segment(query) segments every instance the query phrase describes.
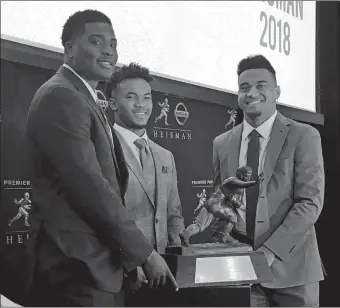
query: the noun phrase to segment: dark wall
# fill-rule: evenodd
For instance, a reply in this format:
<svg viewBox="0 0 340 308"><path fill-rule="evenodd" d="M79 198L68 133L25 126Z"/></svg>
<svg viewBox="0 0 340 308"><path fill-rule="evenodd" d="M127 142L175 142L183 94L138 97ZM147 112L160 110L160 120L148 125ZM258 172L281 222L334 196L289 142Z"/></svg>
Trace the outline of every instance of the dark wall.
<svg viewBox="0 0 340 308"><path fill-rule="evenodd" d="M0 260L1 279L0 283L1 293L20 302L24 299L32 271L33 257L31 236L34 236L33 228L36 220L30 214L29 221L30 226L25 225L24 217L22 217L9 226L9 222L18 212L18 205L14 203L14 199L20 200L25 192L31 193L30 177L26 152L26 145L25 134L26 120L29 106L36 91L54 72L46 69L7 61L1 59L1 148L1 183L0 232L1 240L0 245L1 249Z"/></svg>
<svg viewBox="0 0 340 308"><path fill-rule="evenodd" d="M340 2L325 2L321 1L317 2L318 20L317 39L318 65L320 109L325 118L325 122L324 126L320 128L321 133L325 168L326 182L324 208L316 227L319 241L319 248L328 275L325 280L321 284L321 293L320 304L323 306L340 306L339 286L340 268L340 250L337 243L338 241L340 212L339 192L340 156L339 152L340 142L340 62L339 58L340 52L340 31L339 27L340 13Z"/></svg>

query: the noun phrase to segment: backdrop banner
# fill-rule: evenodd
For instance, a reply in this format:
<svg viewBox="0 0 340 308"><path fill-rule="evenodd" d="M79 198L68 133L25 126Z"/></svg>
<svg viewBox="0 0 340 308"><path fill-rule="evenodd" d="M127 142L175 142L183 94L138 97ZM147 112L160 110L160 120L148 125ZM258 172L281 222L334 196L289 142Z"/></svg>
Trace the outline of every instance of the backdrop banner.
<svg viewBox="0 0 340 308"><path fill-rule="evenodd" d="M31 178L30 163L27 158L25 133L29 106L37 89L54 73L53 71L1 60L1 75L8 78L1 78L1 177L1 204L0 208L1 232L1 293L18 303L24 304L33 272L34 258L34 247L37 223L34 213L34 196L31 190ZM240 121L240 115L232 115L227 101L225 106L190 99L160 92L153 92L154 108L148 124L147 131L150 138L160 145L170 150L174 154L178 176L178 187L186 225L192 223L194 211L202 197L212 194L213 175L212 168L212 143L214 138L226 130L230 129ZM208 242L212 233L208 230L192 238L192 242Z"/></svg>
<svg viewBox="0 0 340 308"><path fill-rule="evenodd" d="M240 122L242 118L238 110L238 114L232 113L232 109L228 107L228 102L226 102L226 106L222 105L214 104L159 92L153 92L153 111L147 127L148 136L157 143L172 152L174 156L178 175L178 187L186 226L191 224L194 217L194 210L198 205L201 198L208 197L212 194L213 178L212 157L213 141L216 136L232 128ZM209 242L211 239L211 230L207 229L206 231L191 238L191 242Z"/></svg>

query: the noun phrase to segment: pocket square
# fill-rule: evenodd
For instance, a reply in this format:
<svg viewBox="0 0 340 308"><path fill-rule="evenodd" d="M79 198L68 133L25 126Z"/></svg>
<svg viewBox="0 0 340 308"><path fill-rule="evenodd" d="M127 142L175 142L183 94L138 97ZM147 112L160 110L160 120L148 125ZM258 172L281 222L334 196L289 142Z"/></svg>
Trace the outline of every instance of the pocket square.
<svg viewBox="0 0 340 308"><path fill-rule="evenodd" d="M162 166L162 173L170 173L171 171L170 167L166 166Z"/></svg>

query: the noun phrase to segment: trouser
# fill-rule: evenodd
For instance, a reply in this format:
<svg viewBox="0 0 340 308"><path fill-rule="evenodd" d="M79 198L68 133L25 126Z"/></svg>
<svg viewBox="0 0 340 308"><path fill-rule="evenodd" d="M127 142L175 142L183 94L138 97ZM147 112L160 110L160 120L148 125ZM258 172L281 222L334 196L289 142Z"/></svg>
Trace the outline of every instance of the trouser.
<svg viewBox="0 0 340 308"><path fill-rule="evenodd" d="M315 282L309 284L298 286L285 288L273 289L269 288L265 288L258 284L252 286L251 291L251 306L254 307L319 307L319 282Z"/></svg>

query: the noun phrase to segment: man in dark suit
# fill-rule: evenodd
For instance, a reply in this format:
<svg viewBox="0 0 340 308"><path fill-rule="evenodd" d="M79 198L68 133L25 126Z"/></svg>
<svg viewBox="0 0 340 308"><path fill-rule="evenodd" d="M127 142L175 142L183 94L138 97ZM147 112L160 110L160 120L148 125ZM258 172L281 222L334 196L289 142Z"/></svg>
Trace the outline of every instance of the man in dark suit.
<svg viewBox="0 0 340 308"><path fill-rule="evenodd" d="M114 129L122 146L129 172L129 180L125 198L125 206L134 219L139 228L158 252L164 253L167 245L182 245L179 235L184 229L184 221L178 192L176 167L173 155L170 151L158 145L149 138L146 131L146 127L152 112L153 106L150 82L153 80L147 68L142 67L137 64L132 63L128 66L123 66L121 70L113 75L111 79L106 85L106 94L109 99L111 108L114 112ZM127 289L125 295L126 305L133 306L148 305L148 300L151 296L144 285L135 298ZM134 292L141 287L146 278L142 269L139 266L134 276L129 275L127 283Z"/></svg>
<svg viewBox="0 0 340 308"><path fill-rule="evenodd" d="M64 64L51 79L46 82L37 92L29 109L27 134L29 150L33 166L33 196L41 222L37 238L36 253L37 260L30 305L36 306L114 306L118 304L116 295L121 289L124 271L127 273L141 266L147 277L154 285L163 284L168 277L177 288L176 282L165 262L141 232L124 206L124 198L128 177L128 172L120 144L114 131L111 131L104 113L96 103L97 98L95 90L99 81L109 79L113 72L117 59L117 42L110 19L101 12L90 10L74 13L65 23L62 34L62 41L65 51Z"/></svg>
<svg viewBox="0 0 340 308"><path fill-rule="evenodd" d="M214 185L216 189L225 179L235 175L238 166L249 165L256 177L263 172L264 180L261 184L247 190L243 198L243 206L237 209L238 218L233 237L252 245L254 249L264 252L274 277L273 282L252 286L252 306L319 306L319 281L324 278L314 225L322 211L324 196L324 172L321 142L319 132L311 126L288 119L276 110L276 102L280 94L280 88L277 84L275 71L267 59L260 55L243 59L238 65L238 81L239 85L238 98L239 105L244 114L244 122L214 139L213 151Z"/></svg>

